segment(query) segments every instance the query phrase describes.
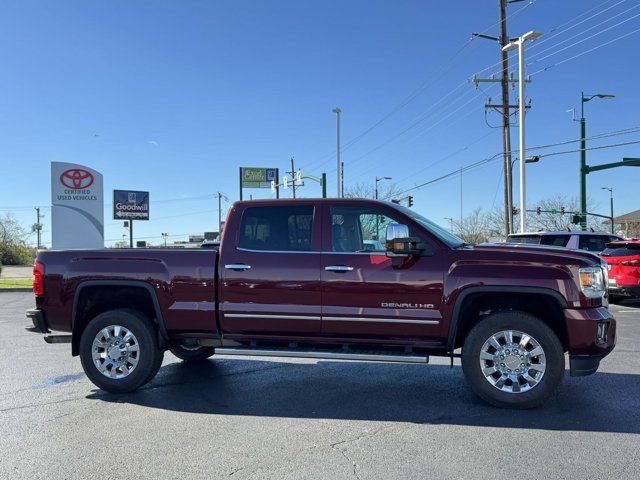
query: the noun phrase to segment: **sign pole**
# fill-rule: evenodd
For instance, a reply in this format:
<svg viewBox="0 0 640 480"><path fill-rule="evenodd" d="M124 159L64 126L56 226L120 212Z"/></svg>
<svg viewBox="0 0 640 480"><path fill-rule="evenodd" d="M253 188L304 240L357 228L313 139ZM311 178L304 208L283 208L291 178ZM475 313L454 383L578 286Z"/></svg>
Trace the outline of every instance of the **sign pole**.
<svg viewBox="0 0 640 480"><path fill-rule="evenodd" d="M326 173L322 173L322 181L321 179L322 187L322 198L327 198L327 186L326 181L327 183Z"/></svg>
<svg viewBox="0 0 640 480"><path fill-rule="evenodd" d="M129 230L130 244L130 248L133 248L133 221L132 218L129 222Z"/></svg>
<svg viewBox="0 0 640 480"><path fill-rule="evenodd" d="M275 187L276 189L276 199L279 199L279 168L277 168L276 169Z"/></svg>
<svg viewBox="0 0 640 480"><path fill-rule="evenodd" d="M243 172L241 171L243 170L242 167L239 167L239 200L242 201L243 199L243 189L242 180L243 182L242 176Z"/></svg>

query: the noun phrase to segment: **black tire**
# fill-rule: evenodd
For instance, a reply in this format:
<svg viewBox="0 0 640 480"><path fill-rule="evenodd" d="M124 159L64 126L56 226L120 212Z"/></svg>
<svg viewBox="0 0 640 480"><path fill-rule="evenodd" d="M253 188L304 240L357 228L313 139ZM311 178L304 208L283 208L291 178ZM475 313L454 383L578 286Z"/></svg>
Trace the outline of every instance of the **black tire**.
<svg viewBox="0 0 640 480"><path fill-rule="evenodd" d="M80 342L80 359L84 370L89 379L99 388L112 393L123 393L133 391L150 381L157 373L162 363L164 353L158 346L157 326L144 315L138 311L127 309L115 309L100 314L90 321L83 332ZM138 351L135 355L137 360L136 364L124 378L110 378L101 373L93 359L93 343L96 335L104 329L114 325L123 327L134 335L138 346ZM114 370L112 366L107 370Z"/></svg>
<svg viewBox="0 0 640 480"><path fill-rule="evenodd" d="M193 362L203 361L209 358L214 355L215 351L215 347L208 347L202 346L193 348L181 345L176 345L169 350L177 357L184 361Z"/></svg>
<svg viewBox="0 0 640 480"><path fill-rule="evenodd" d="M492 405L503 408L529 409L539 406L553 395L563 380L565 368L565 361L563 348L557 336L550 327L537 317L524 312L508 310L494 313L485 318L472 328L465 339L462 351L462 366L465 377L474 392L481 398ZM537 342L544 352L545 371L535 385L531 386L523 377L518 376L517 383L508 378L504 384L504 388L515 390L529 389L525 391L504 391L493 385L481 368L493 365L497 368L502 368L502 372L495 372L493 379L499 381L503 378L505 363L496 366L490 359L481 364L480 355L484 344L494 335L509 330L523 332ZM527 371L526 375L535 377L538 372L523 367L522 371ZM506 358L518 362L518 358L512 354ZM536 363L542 361L540 356L530 361ZM516 364L517 369L523 364Z"/></svg>

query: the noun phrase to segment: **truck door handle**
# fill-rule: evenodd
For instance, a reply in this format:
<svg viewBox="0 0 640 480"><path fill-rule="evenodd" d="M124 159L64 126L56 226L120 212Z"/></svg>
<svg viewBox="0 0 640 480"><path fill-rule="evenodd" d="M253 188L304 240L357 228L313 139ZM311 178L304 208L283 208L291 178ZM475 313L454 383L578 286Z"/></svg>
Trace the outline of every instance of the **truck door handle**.
<svg viewBox="0 0 640 480"><path fill-rule="evenodd" d="M236 271L242 271L251 269L251 265L241 264L226 264L224 269L228 269Z"/></svg>
<svg viewBox="0 0 640 480"><path fill-rule="evenodd" d="M343 272L352 271L354 268L350 266L342 265L329 265L331 266L326 266L325 269L326 271Z"/></svg>

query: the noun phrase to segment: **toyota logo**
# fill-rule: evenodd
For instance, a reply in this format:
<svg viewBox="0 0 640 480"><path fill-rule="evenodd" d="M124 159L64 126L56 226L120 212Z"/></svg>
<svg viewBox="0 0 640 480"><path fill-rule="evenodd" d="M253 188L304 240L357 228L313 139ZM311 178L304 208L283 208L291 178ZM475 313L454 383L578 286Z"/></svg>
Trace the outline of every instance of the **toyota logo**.
<svg viewBox="0 0 640 480"><path fill-rule="evenodd" d="M63 172L60 176L60 180L62 184L68 188L77 190L81 189L85 189L89 187L93 184L94 180L93 175L89 171L82 169L70 169Z"/></svg>

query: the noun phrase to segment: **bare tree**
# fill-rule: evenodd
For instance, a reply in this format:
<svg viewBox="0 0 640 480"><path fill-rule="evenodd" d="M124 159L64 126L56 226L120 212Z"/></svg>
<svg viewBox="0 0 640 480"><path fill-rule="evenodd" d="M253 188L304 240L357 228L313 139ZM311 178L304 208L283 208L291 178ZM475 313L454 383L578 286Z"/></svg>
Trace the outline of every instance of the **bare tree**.
<svg viewBox="0 0 640 480"><path fill-rule="evenodd" d="M359 183L347 186L344 192L344 196L350 198L375 198L375 183L368 184L370 183L359 182ZM394 184L384 183L386 182L380 182L378 186L378 199L391 201L390 200L399 198L400 196L401 189Z"/></svg>
<svg viewBox="0 0 640 480"><path fill-rule="evenodd" d="M455 234L461 238L466 242L472 244L487 242L490 238L489 233L491 229L490 224L489 215L485 214L480 207L479 207L466 216L460 221L453 221L454 230Z"/></svg>

